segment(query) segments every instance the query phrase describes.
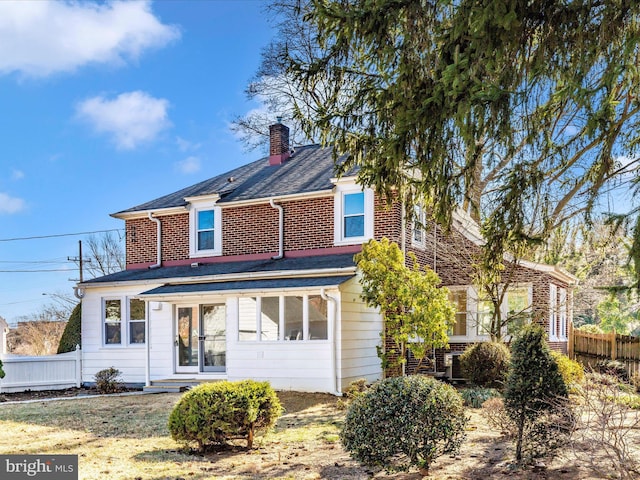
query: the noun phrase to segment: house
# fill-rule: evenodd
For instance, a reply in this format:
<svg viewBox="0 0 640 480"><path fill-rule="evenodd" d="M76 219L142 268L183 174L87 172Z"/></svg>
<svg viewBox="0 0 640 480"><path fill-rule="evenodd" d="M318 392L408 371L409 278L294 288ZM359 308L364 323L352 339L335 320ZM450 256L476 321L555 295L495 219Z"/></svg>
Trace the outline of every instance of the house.
<svg viewBox="0 0 640 480"><path fill-rule="evenodd" d="M313 145L289 149L288 128L279 122L270 127L270 156L165 196L112 215L125 221L127 270L77 284L77 293L82 299L82 332L83 382L91 383L96 372L109 367L120 369L126 382L149 385L160 379L244 379L269 380L276 389L339 393L356 378L377 379L383 375L376 349L384 323L379 313L363 304L353 257L369 239L386 237L416 254L420 261L435 268L452 291L459 310L450 348L456 350L482 337L473 320L486 314L486 307L473 292L467 267L462 267L444 250L472 244L476 239L463 216L457 216L455 237L444 236L436 229L425 230L418 223L406 222L401 204L389 208L369 189L357 185L353 174L335 178L332 150ZM520 279L506 307L517 306L540 314L559 350L566 344L566 325L570 318L570 277L552 266L521 265Z"/></svg>

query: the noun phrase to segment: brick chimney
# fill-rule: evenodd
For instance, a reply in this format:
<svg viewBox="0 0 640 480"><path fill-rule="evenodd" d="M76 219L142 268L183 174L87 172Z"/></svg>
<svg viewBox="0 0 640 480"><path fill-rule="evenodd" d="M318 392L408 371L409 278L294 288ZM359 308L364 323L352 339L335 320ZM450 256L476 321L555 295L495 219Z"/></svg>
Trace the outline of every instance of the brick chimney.
<svg viewBox="0 0 640 480"><path fill-rule="evenodd" d="M280 165L290 157L289 140L289 128L281 123L281 119L278 118L277 123L272 125L269 127L270 139L270 148L269 165Z"/></svg>

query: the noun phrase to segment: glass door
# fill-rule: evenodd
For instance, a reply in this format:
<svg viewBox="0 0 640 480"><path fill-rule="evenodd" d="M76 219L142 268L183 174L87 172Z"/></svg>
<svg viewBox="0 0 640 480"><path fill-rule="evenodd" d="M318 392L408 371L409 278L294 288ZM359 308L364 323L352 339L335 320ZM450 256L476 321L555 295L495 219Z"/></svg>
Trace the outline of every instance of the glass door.
<svg viewBox="0 0 640 480"><path fill-rule="evenodd" d="M188 307L177 307L176 316L176 337L175 341L176 357L176 373L198 373L199 351L200 344L199 335L198 311L197 307L190 306Z"/></svg>
<svg viewBox="0 0 640 480"><path fill-rule="evenodd" d="M226 306L223 304L212 304L208 305L202 305L200 309L200 328L201 334L199 338L200 346L200 370L204 372L214 372L225 371L226 367Z"/></svg>

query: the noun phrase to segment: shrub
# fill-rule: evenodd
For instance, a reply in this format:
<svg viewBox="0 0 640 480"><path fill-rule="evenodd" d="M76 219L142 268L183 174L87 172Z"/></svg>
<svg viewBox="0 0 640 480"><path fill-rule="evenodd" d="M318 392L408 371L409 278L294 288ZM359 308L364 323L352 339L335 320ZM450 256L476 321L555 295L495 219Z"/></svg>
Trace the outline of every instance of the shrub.
<svg viewBox="0 0 640 480"><path fill-rule="evenodd" d="M567 388L545 340L545 333L541 326L534 324L525 326L512 343L512 356L504 395L506 411L516 426L516 461L522 461L526 452L535 452L535 456L551 453L549 449L542 453L538 442L548 438L556 440L560 438L554 428L554 422L557 423L556 412L561 416L566 412L564 408L568 395ZM559 446L555 442L550 447Z"/></svg>
<svg viewBox="0 0 640 480"><path fill-rule="evenodd" d="M0 361L0 379L4 378L5 377L5 373L3 369L3 364L1 360Z"/></svg>
<svg viewBox="0 0 640 480"><path fill-rule="evenodd" d="M552 355L558 366L559 371L565 383L569 387L581 384L584 380L584 369L580 363L571 359L567 356L557 352L551 352Z"/></svg>
<svg viewBox="0 0 640 480"><path fill-rule="evenodd" d="M367 391L355 399L348 409L341 435L341 440L345 448L354 458L367 465L384 467L388 472L406 470L413 465L426 471L434 459L444 454L457 452L464 438L466 421L462 399L453 387L429 377L418 375L414 376L389 378L376 383Z"/></svg>
<svg viewBox="0 0 640 480"><path fill-rule="evenodd" d="M75 351L77 345L81 345L81 303L78 303L70 315L59 342L57 353L60 354Z"/></svg>
<svg viewBox="0 0 640 480"><path fill-rule="evenodd" d="M485 401L482 405L481 415L486 419L488 424L495 429L497 429L505 435L511 437L515 437L515 425L513 421L509 416L505 408L503 398L499 397L492 397Z"/></svg>
<svg viewBox="0 0 640 480"><path fill-rule="evenodd" d="M464 352L459 358L462 371L464 376L473 384L484 387L502 387L509 365L510 353L508 347L502 343L498 342L481 342L473 345Z"/></svg>
<svg viewBox="0 0 640 480"><path fill-rule="evenodd" d="M112 367L97 372L94 376L98 393L107 394L116 393L122 389L122 383L120 380L121 371Z"/></svg>
<svg viewBox="0 0 640 480"><path fill-rule="evenodd" d="M252 448L255 434L269 430L275 423L282 412L280 401L268 382L260 382L247 380L234 382L226 381L202 384L185 393L178 402L169 416L168 427L173 439L186 444L195 442L201 452L213 447L224 445L230 440L236 438L243 438L247 440L247 447Z"/></svg>
<svg viewBox="0 0 640 480"><path fill-rule="evenodd" d="M476 388L466 388L461 390L460 393L464 401L464 405L474 408L481 408L484 403L489 399L495 397L499 397L500 395L499 391L495 389L491 388L486 388L478 387Z"/></svg>
<svg viewBox="0 0 640 480"><path fill-rule="evenodd" d="M337 407L340 409L346 409L354 399L366 392L370 386L365 379L360 379L355 381L354 381L348 386L343 395L344 398L337 401Z"/></svg>
<svg viewBox="0 0 640 480"><path fill-rule="evenodd" d="M604 332L600 326L599 325L591 324L585 324L581 326L576 329L582 332L590 333L595 334L603 334Z"/></svg>
<svg viewBox="0 0 640 480"><path fill-rule="evenodd" d="M619 361L615 360L599 360L595 366L595 371L602 374L611 376L616 377L619 381L624 382L629 382L629 375L625 364Z"/></svg>

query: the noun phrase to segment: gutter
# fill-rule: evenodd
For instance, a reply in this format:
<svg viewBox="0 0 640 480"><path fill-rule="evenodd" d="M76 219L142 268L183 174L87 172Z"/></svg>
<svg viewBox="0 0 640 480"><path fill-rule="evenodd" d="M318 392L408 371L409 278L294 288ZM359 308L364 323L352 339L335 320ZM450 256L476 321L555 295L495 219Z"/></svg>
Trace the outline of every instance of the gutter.
<svg viewBox="0 0 640 480"><path fill-rule="evenodd" d="M284 258L284 212L283 208L281 204L276 204L273 198L269 198L269 203L271 207L279 211L279 248L278 255L272 257L273 260L278 260Z"/></svg>
<svg viewBox="0 0 640 480"><path fill-rule="evenodd" d="M148 218L157 224L157 262L147 268L153 269L161 267L162 263L162 234L161 221L157 218L153 218L153 212L148 212Z"/></svg>

